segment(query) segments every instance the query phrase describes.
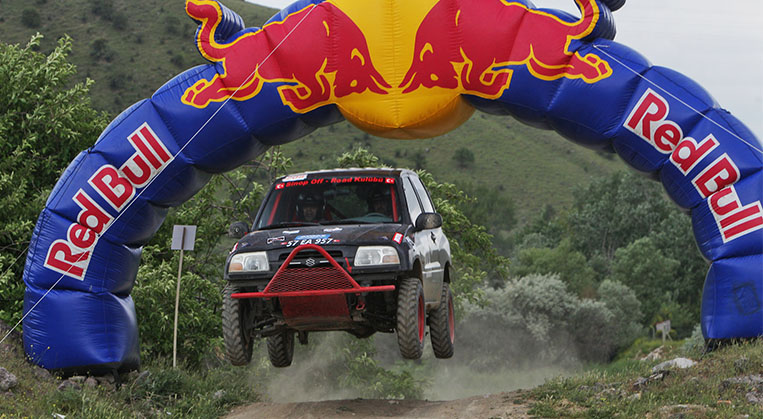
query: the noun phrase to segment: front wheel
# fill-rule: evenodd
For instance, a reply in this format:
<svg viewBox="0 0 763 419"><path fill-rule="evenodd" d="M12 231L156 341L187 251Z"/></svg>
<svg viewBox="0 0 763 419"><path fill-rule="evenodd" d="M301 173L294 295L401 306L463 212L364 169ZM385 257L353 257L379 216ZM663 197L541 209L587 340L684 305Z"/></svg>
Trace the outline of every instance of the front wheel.
<svg viewBox="0 0 763 419"><path fill-rule="evenodd" d="M450 358L454 355L455 332L455 323L453 297L448 283L443 283L440 303L437 308L432 311L429 316L430 330L430 337L434 354L438 358Z"/></svg>
<svg viewBox="0 0 763 419"><path fill-rule="evenodd" d="M237 289L229 284L225 285L223 296L222 325L226 357L233 365L238 366L248 365L251 360L253 349L253 336L251 332L251 307L248 301L241 299L235 299L231 298L231 294L237 292Z"/></svg>
<svg viewBox="0 0 763 419"><path fill-rule="evenodd" d="M418 278L406 278L400 281L400 287L398 292L397 305L397 339L401 355L405 358L410 359L417 359L421 358L423 351L426 326L426 311L422 284Z"/></svg>
<svg viewBox="0 0 763 419"><path fill-rule="evenodd" d="M293 358L295 343L294 332L289 330L285 330L267 338L267 344L268 352L271 363L274 367L281 368L290 366Z"/></svg>

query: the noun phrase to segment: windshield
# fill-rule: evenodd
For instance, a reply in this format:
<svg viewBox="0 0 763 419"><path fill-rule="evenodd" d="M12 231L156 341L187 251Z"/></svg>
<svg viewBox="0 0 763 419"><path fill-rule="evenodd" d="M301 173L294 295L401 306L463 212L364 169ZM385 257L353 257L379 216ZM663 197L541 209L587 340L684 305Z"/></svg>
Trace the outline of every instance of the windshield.
<svg viewBox="0 0 763 419"><path fill-rule="evenodd" d="M323 225L347 223L400 223L401 217L396 178L387 176L345 175L308 178L304 176L289 176L274 184L274 192L270 194L254 229L272 228L305 225Z"/></svg>

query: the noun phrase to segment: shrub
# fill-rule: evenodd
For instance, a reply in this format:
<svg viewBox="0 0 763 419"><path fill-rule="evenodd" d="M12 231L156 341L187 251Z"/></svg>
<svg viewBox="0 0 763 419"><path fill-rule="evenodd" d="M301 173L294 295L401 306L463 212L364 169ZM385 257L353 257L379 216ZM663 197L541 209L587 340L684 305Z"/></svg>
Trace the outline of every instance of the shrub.
<svg viewBox="0 0 763 419"><path fill-rule="evenodd" d="M565 282L576 295L586 297L594 297L596 293L596 273L588 264L584 255L573 249L570 240L563 240L559 245L551 249L547 248L526 248L519 251L517 266L514 271L515 276L523 276L534 274L558 274L561 280Z"/></svg>
<svg viewBox="0 0 763 419"><path fill-rule="evenodd" d="M114 51L109 45L107 39L100 38L93 41L90 46L90 56L95 59L100 60L104 60L108 62L112 61L115 55Z"/></svg>
<svg viewBox="0 0 763 419"><path fill-rule="evenodd" d="M23 9L21 17L21 23L25 26L29 28L37 28L41 26L41 17L37 10L33 9Z"/></svg>
<svg viewBox="0 0 763 419"><path fill-rule="evenodd" d="M634 316L638 314L638 302L632 292L623 285L605 281L599 291L603 297L599 300L581 299L568 290L566 284L556 275L541 275L533 274L507 284L503 290L490 290L486 292L487 305L483 307L468 306L464 320L459 327L459 342L464 351L474 351L472 367L485 369L500 368L502 363L510 362L506 367L516 364L518 360L548 363L573 363L579 360L590 361L606 361L620 348L626 345L640 333L637 320ZM618 309L618 298L622 298L624 305ZM495 348L501 348L500 353L495 353Z"/></svg>
<svg viewBox="0 0 763 419"><path fill-rule="evenodd" d="M465 147L461 147L456 150L455 151L452 158L457 164L461 168L465 168L469 167L473 165L475 161L475 157L473 152L469 149Z"/></svg>
<svg viewBox="0 0 763 419"><path fill-rule="evenodd" d="M63 170L80 151L93 143L108 121L105 115L92 109L88 93L91 82L72 84L71 80L76 68L66 60L71 48L71 38L62 37L53 51L46 55L36 52L43 36L35 35L26 46L0 44L0 87L4 92L0 97L0 183L0 271L0 319L13 325L21 318L24 284L21 280L27 247L37 218L51 189Z"/></svg>

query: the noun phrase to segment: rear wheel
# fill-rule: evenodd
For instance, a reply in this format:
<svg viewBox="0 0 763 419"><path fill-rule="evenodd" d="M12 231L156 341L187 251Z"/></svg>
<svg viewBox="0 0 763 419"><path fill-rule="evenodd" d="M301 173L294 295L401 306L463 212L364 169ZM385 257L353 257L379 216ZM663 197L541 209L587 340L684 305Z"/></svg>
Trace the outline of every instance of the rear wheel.
<svg viewBox="0 0 763 419"><path fill-rule="evenodd" d="M408 359L419 359L422 355L423 351L426 326L426 311L422 284L418 278L406 278L400 281L397 303L397 336L399 348L402 356Z"/></svg>
<svg viewBox="0 0 763 419"><path fill-rule="evenodd" d="M430 337L434 354L438 358L449 358L453 356L454 352L455 330L455 323L453 299L448 283L443 283L441 297L439 306L431 312L429 317L430 329Z"/></svg>
<svg viewBox="0 0 763 419"><path fill-rule="evenodd" d="M294 332L289 330L285 330L267 338L267 344L269 357L272 365L279 368L290 366L292 362L295 344Z"/></svg>
<svg viewBox="0 0 763 419"><path fill-rule="evenodd" d="M251 360L253 348L253 336L251 332L251 307L248 301L243 299L235 299L231 298L231 294L237 292L236 288L229 284L225 285L223 297L223 308L222 313L223 333L226 357L234 366L241 366L249 364Z"/></svg>

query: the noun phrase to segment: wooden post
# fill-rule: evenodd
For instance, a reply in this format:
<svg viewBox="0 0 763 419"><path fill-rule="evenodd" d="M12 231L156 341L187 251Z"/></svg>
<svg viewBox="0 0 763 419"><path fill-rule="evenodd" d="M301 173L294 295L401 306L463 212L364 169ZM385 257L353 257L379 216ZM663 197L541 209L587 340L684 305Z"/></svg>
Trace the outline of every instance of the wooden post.
<svg viewBox="0 0 763 419"><path fill-rule="evenodd" d="M179 305L179 301L182 269L184 253L184 248L185 247L181 246L176 291L175 311L174 315L173 346L173 368L176 368L177 364L177 333L178 325ZM181 243L185 243L185 228L183 228Z"/></svg>

